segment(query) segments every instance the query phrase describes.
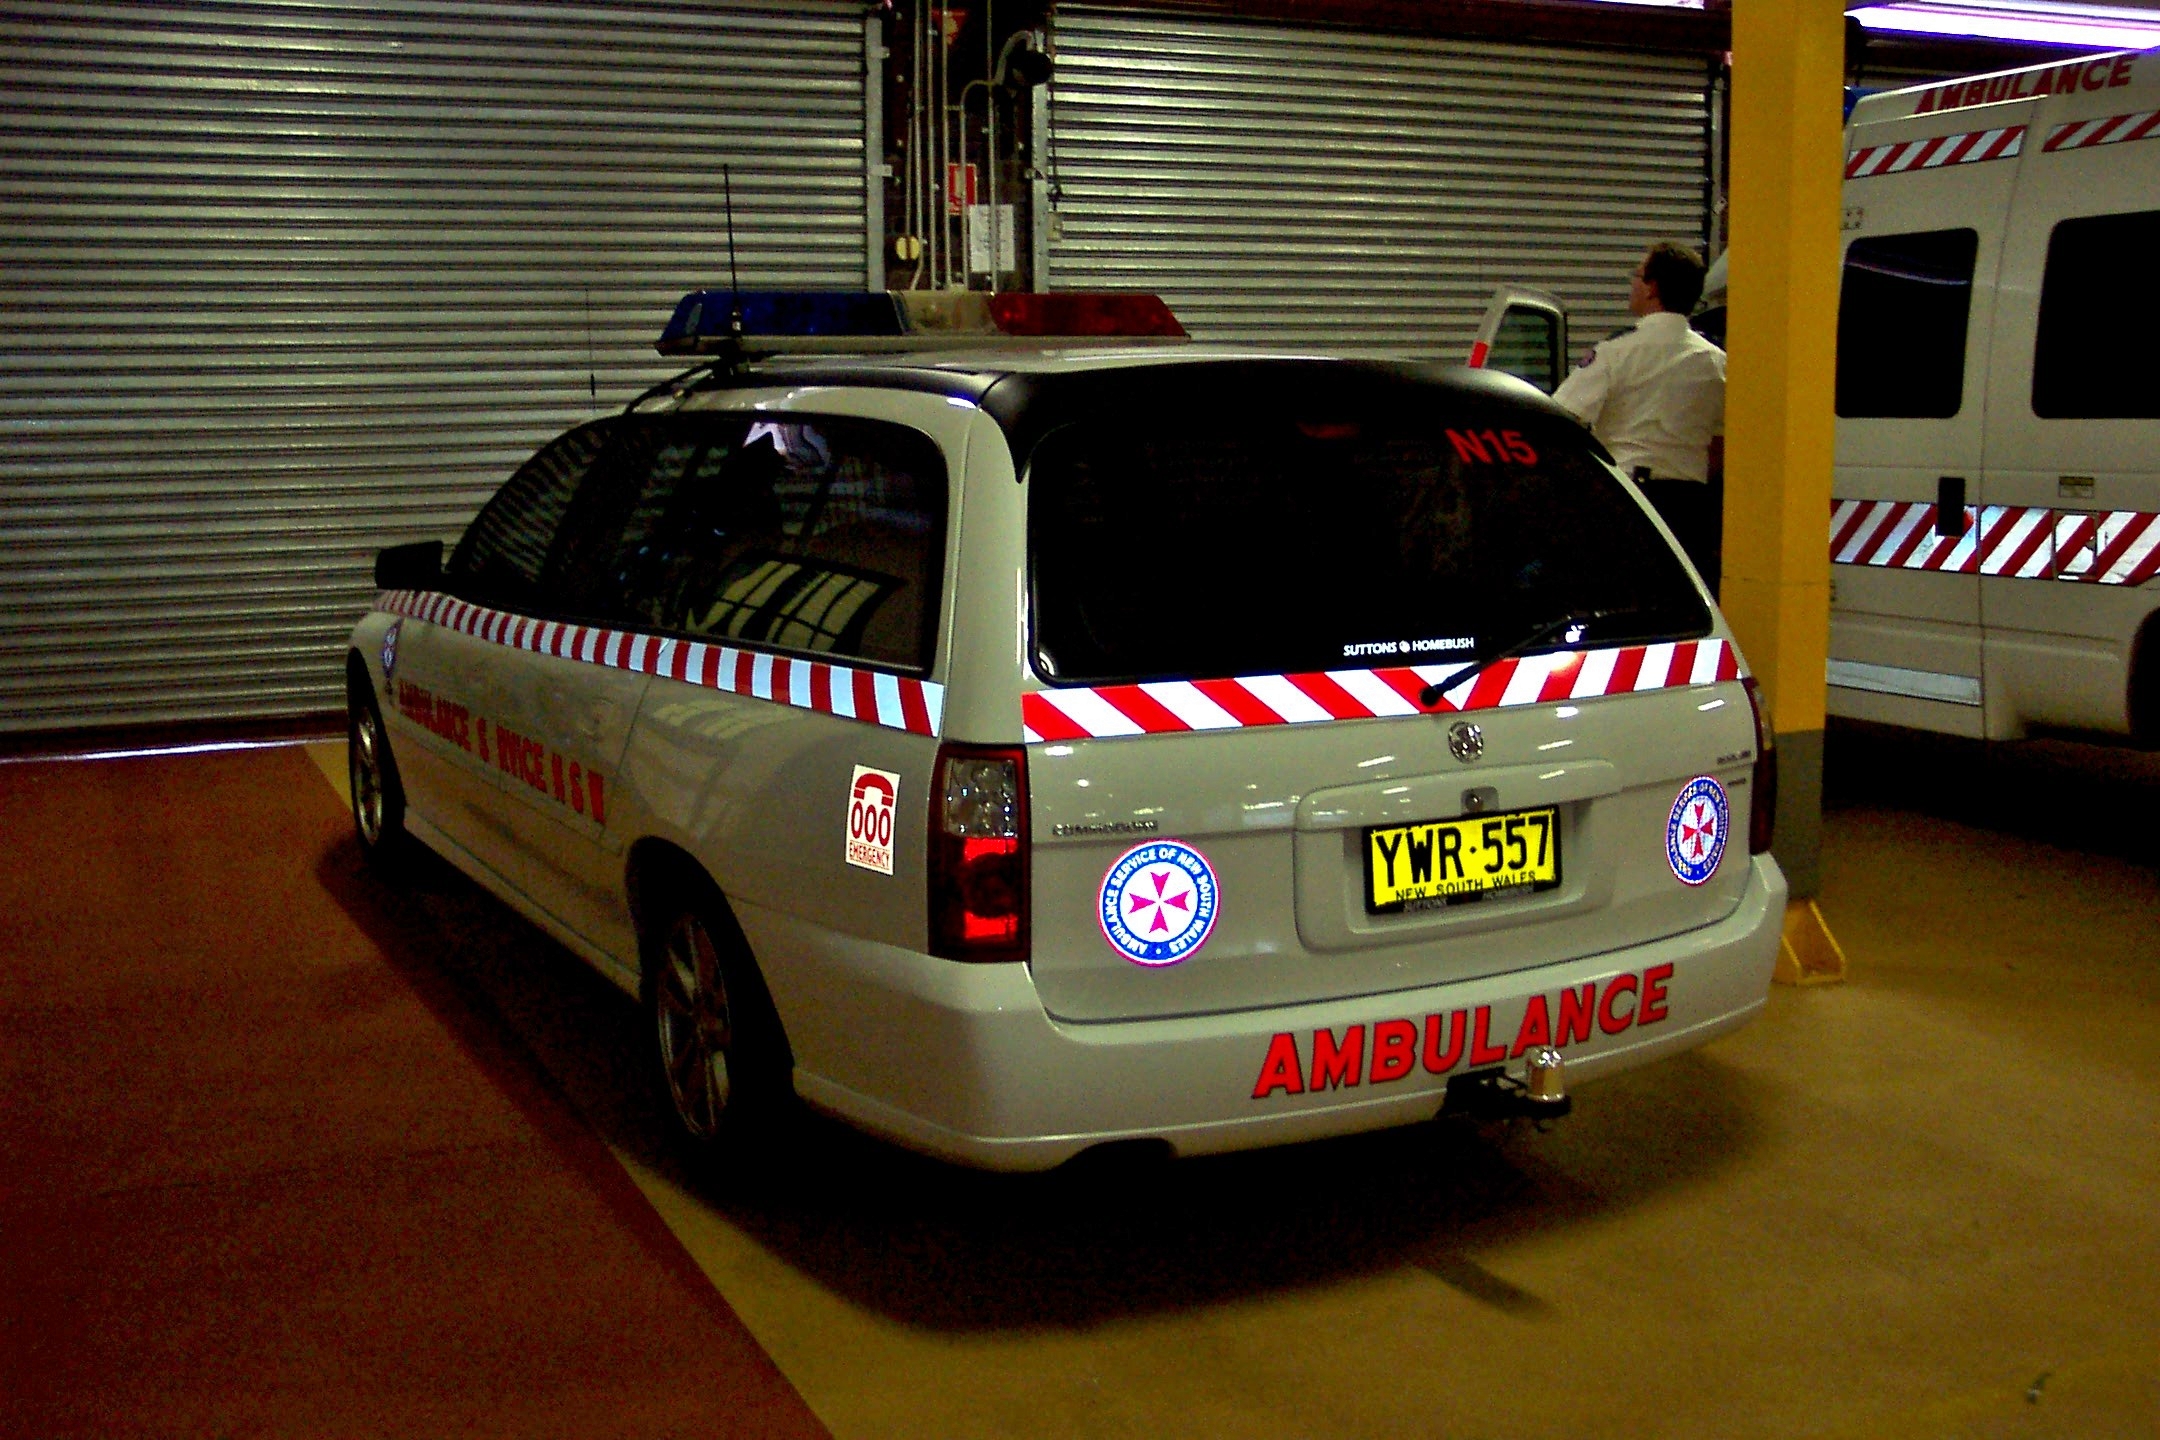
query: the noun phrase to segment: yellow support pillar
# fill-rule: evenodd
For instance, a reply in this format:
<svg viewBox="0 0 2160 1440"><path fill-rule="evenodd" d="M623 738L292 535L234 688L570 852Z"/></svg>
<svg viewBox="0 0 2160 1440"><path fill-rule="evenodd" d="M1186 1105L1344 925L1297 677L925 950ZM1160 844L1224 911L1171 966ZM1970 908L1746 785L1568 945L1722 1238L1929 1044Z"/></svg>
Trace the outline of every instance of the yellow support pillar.
<svg viewBox="0 0 2160 1440"><path fill-rule="evenodd" d="M1843 8L1830 0L1733 0L1726 478L1722 605L1769 703L1778 749L1777 855L1797 897L1813 896L1818 886L1829 592L1828 528L1834 446L1834 384L1842 173Z"/></svg>

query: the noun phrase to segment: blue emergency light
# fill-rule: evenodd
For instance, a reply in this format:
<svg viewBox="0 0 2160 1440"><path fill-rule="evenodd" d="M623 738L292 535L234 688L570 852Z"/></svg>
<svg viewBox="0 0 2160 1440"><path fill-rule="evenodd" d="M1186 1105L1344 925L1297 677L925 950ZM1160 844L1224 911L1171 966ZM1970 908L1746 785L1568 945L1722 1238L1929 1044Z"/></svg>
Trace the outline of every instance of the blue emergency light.
<svg viewBox="0 0 2160 1440"><path fill-rule="evenodd" d="M740 352L905 350L957 345L1038 345L1048 341L1155 342L1187 340L1187 332L1162 300L1153 294L1120 292L772 291L698 290L684 295L655 345L660 354L673 356Z"/></svg>

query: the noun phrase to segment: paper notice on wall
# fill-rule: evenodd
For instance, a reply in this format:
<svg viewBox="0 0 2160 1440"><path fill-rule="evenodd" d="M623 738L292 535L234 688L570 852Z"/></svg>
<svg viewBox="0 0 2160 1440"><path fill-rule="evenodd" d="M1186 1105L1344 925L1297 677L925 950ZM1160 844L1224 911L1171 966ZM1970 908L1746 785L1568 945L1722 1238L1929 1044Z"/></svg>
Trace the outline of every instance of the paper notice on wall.
<svg viewBox="0 0 2160 1440"><path fill-rule="evenodd" d="M990 269L990 250L992 223L991 207L986 205L969 205L966 214L968 268L971 273L987 273ZM1000 204L995 207L996 217L998 268L1002 273L1016 270L1015 205Z"/></svg>

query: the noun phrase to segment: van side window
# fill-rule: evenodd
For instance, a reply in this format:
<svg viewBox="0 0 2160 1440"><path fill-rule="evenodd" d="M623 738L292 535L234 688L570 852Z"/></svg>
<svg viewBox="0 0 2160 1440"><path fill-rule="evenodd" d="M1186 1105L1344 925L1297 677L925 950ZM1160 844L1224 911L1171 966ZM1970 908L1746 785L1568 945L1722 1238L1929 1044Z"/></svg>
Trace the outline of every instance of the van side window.
<svg viewBox="0 0 2160 1440"><path fill-rule="evenodd" d="M540 606L539 579L574 497L615 426L611 419L573 429L541 449L506 482L467 529L446 567L450 591L472 602L533 614Z"/></svg>
<svg viewBox="0 0 2160 1440"><path fill-rule="evenodd" d="M2044 418L2160 418L2160 382L2156 382L2152 351L2156 326L2160 326L2160 282L2154 275L2155 258L2160 256L2160 210L2069 219L2058 223L2051 234L2043 279L2033 371L2032 404L2035 415Z"/></svg>
<svg viewBox="0 0 2160 1440"><path fill-rule="evenodd" d="M930 438L898 424L851 418L756 419L690 415L628 421L567 531L574 532L550 568L548 588L559 613L633 628L922 670L930 664L942 578L947 480L942 455Z"/></svg>
<svg viewBox="0 0 2160 1440"><path fill-rule="evenodd" d="M1965 228L1856 239L1846 251L1839 308L1835 413L1841 417L1949 418L1958 414L1962 401L1966 344L1978 232Z"/></svg>

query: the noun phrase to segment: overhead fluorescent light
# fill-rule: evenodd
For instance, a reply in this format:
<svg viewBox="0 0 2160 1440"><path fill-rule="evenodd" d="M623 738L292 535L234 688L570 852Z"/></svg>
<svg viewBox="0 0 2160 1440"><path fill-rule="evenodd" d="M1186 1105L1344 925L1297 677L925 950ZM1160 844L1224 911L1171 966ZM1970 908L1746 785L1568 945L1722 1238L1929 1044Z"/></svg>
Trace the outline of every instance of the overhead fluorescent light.
<svg viewBox="0 0 2160 1440"><path fill-rule="evenodd" d="M2032 0L2027 3L2005 3L1999 0L1910 0L1906 3L1869 5L1847 12L1871 31L2044 44L2091 49L2141 49L2160 46L2160 14L2150 10Z"/></svg>

